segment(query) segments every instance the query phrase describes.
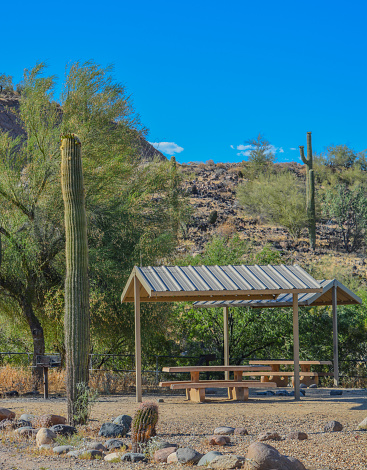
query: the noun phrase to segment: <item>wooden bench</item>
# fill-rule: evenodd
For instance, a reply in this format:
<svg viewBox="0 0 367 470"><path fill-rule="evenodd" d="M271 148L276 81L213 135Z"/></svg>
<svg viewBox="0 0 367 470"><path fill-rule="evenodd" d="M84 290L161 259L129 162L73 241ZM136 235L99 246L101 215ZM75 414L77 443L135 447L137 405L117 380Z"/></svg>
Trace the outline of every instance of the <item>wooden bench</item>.
<svg viewBox="0 0 367 470"><path fill-rule="evenodd" d="M271 374L261 374L254 373L254 375L261 375L261 382L266 383L270 381L276 383L278 387L284 387L288 385L288 377L292 377L292 385L294 385L294 371L281 371L279 366L293 366L294 362L290 360L271 360L267 361L259 360L251 360L248 364L257 365L267 365L271 367ZM318 384L318 378L322 376L333 376L333 373L323 372L317 372L311 371L311 365L332 365L332 361L299 361L301 371L300 372L300 382L308 386L312 384Z"/></svg>
<svg viewBox="0 0 367 470"><path fill-rule="evenodd" d="M161 370L164 372L175 373L190 372L191 376L191 381L170 381L160 382L159 386L164 387L169 387L173 390L178 389L185 389L187 399L196 402L201 402L205 401L205 389L210 387L217 388L228 388L228 396L230 399L243 401L248 400L249 388L263 387L270 388L276 387L276 383L270 382L263 383L260 381L246 381L242 380L242 374L248 375L247 372L252 375L253 372L263 373L271 370L269 366L261 366L257 367L251 366L191 366L187 367L165 367ZM230 372L231 370L234 374L234 380L199 380L200 372Z"/></svg>

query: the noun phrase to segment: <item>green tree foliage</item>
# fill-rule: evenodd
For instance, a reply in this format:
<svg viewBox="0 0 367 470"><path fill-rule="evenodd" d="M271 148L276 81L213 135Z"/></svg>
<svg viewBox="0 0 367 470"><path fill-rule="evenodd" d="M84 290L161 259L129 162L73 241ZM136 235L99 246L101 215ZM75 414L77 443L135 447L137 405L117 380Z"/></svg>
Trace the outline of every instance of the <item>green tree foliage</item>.
<svg viewBox="0 0 367 470"><path fill-rule="evenodd" d="M303 187L295 176L289 172L285 172L275 175L261 175L255 180L244 183L239 185L237 191L237 197L240 203L248 214L259 216L264 218L275 225L281 226L286 228L293 239L297 240L301 231L307 224L307 214L305 210L305 195Z"/></svg>
<svg viewBox="0 0 367 470"><path fill-rule="evenodd" d="M210 354L214 353L217 357L219 363L223 363L223 308L205 309L194 309L191 304L174 304L173 309L173 315L175 338L179 338L179 346L181 351L185 351L190 355ZM263 264L280 263L280 254L267 245L261 250L256 252L250 242L243 240L236 234L232 238L214 237L211 242L207 244L203 253L194 257L190 256L178 261L180 265L234 265L259 263ZM268 335L260 334L263 323L258 321L258 312L246 309L245 316L242 310L229 308L229 333L230 355L239 364L244 358L253 354L257 351L268 347L281 341L277 335L278 326L274 320L266 329ZM250 341L247 333L251 327L254 331L253 336L261 339L255 343Z"/></svg>
<svg viewBox="0 0 367 470"><path fill-rule="evenodd" d="M12 76L1 73L0 74L0 93L2 92L6 93L11 92L13 92L13 78Z"/></svg>
<svg viewBox="0 0 367 470"><path fill-rule="evenodd" d="M247 165L248 171L248 176L252 178L256 178L259 174L268 172L271 165L274 161L274 155L273 148L269 141L268 142L260 132L256 138L245 141L246 154L248 154L248 161Z"/></svg>
<svg viewBox="0 0 367 470"><path fill-rule="evenodd" d="M131 306L119 307L119 294L134 264L154 262L169 255L176 243L177 232L172 225L172 214L183 213L184 199L179 191L173 198L173 189L181 175L175 176L175 184L168 162L139 165L139 140L146 130L141 125L123 86L114 82L110 69L104 69L91 62L74 64L68 69L63 93L59 103L54 100L55 78L47 76L43 64L25 72L18 116L25 132L15 141L5 132L0 133L0 233L2 237L2 262L0 270L0 297L14 302L32 333L35 354L43 354L45 346L43 325L50 331L50 343L62 348L61 327L63 306L62 295L64 272L64 246L63 211L59 176L60 160L59 137L62 132L72 132L78 134L83 142L83 165L86 194L86 205L89 230L92 329L99 334L108 330L110 347L126 336L132 337ZM111 330L111 325L117 318L120 322ZM103 316L102 326L97 320Z"/></svg>
<svg viewBox="0 0 367 470"><path fill-rule="evenodd" d="M334 221L337 225L339 229L343 248L348 252L354 252L360 248L365 237L367 226L367 194L365 189L359 185L354 188L349 188L345 185L339 185L334 188L328 188L325 193L322 206L324 215Z"/></svg>

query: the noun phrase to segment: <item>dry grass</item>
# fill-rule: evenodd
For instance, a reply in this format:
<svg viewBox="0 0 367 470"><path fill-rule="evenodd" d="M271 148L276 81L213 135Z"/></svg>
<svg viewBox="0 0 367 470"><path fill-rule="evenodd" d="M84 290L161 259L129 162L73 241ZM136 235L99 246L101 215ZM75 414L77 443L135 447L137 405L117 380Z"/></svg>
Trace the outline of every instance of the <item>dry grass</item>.
<svg viewBox="0 0 367 470"><path fill-rule="evenodd" d="M16 391L21 395L25 393L37 390L42 393L44 384L35 382L32 376L32 369L28 367L13 367L8 365L0 368L0 393L4 394L7 392ZM101 394L107 395L126 392L135 386L135 373L122 373L100 370L100 371L91 371L89 384L90 388L96 390ZM64 394L66 391L66 371L63 369L49 369L49 394ZM150 388L155 387L155 381L154 377L150 378L144 377L143 384L146 388Z"/></svg>

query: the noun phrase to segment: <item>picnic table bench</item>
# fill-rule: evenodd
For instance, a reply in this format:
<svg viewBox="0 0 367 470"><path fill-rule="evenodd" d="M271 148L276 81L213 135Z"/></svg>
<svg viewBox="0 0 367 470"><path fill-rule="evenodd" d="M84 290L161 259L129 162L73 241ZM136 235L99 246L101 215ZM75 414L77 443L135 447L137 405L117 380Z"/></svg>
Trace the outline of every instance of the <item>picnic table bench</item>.
<svg viewBox="0 0 367 470"><path fill-rule="evenodd" d="M295 363L291 360L250 360L248 364L255 365L267 365L271 367L271 374L254 373L254 375L261 375L261 382L266 383L270 381L276 383L278 387L283 387L288 385L288 377L292 377L292 384L294 384L294 371L281 371L279 366L291 366ZM311 365L332 365L332 361L309 361L299 361L301 371L300 372L300 382L308 386L312 384L317 384L319 376L333 376L333 373L329 372L319 372L311 371Z"/></svg>
<svg viewBox="0 0 367 470"><path fill-rule="evenodd" d="M163 367L161 371L169 373L178 373L189 372L191 376L191 380L187 381L163 381L158 384L162 387L169 387L173 390L178 389L185 389L187 399L196 402L201 402L205 401L205 389L209 387L218 388L228 388L228 396L230 399L243 401L248 400L249 388L263 387L270 388L276 387L276 383L271 381L263 382L255 380L243 380L243 376L253 376L254 373L263 373L266 371L271 371L271 367L267 366L247 366L197 366ZM234 380L200 380L200 372L233 372Z"/></svg>

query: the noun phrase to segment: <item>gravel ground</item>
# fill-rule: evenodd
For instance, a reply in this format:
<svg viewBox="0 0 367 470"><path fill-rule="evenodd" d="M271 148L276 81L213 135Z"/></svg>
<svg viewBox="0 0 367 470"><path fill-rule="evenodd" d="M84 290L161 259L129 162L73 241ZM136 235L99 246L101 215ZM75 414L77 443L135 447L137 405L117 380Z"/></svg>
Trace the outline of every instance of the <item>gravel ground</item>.
<svg viewBox="0 0 367 470"><path fill-rule="evenodd" d="M291 397L257 396L255 390L251 390L249 401L244 403L228 401L222 394L208 396L207 403L197 404L185 401L184 396L163 396L164 402L159 404L159 421L157 429L158 436L164 440L184 446L192 447L202 453L215 449L222 452L245 456L249 445L263 431L275 431L282 436L291 431L302 431L308 433L309 439L302 441L287 440L279 441L267 441L283 454L296 457L310 470L367 470L367 431L357 431L357 426L367 415L367 395L365 390L343 390L343 396L330 396L330 389L307 389L306 397L297 402ZM9 434L3 432L0 447L0 470L75 470L100 468L115 469L167 468L167 465L114 463L99 461L87 461L70 459L62 456L56 457L37 453L33 442L16 439ZM95 440L99 428L102 423L121 414L133 414L137 407L133 396L110 396L101 398L93 409L88 435ZM51 413L66 416L66 401L62 398L52 398L48 400L30 398L26 399L1 399L1 407L11 408L18 416L23 413L32 413L36 415ZM213 433L214 428L222 425L237 427L244 427L249 431L249 436L231 436L231 445L220 448L208 446L206 438ZM345 426L341 432L323 433L324 425L331 420L337 420ZM144 396L144 401L155 400L159 397L155 396Z"/></svg>

